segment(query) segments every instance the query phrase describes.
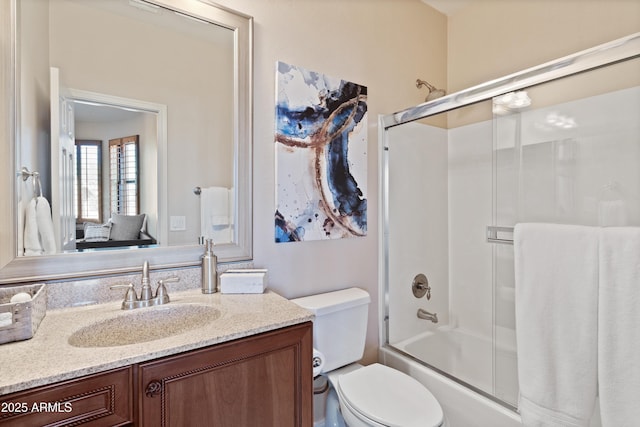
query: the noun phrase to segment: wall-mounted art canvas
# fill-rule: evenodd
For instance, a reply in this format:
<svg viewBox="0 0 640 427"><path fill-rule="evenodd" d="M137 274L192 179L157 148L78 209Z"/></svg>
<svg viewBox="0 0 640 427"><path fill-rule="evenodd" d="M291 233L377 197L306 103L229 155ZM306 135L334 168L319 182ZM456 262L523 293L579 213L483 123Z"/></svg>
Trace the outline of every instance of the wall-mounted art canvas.
<svg viewBox="0 0 640 427"><path fill-rule="evenodd" d="M285 242L333 239L367 235L367 193L366 189L367 167L367 88L358 84L331 77L278 61L276 73L276 127L275 132L276 154L276 180L275 242Z"/></svg>

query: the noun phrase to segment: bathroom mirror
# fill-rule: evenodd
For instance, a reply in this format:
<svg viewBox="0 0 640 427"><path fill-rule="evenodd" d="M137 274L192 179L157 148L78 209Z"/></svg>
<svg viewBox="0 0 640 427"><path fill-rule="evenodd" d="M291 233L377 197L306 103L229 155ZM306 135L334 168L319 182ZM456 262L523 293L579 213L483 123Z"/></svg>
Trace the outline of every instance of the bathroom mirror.
<svg viewBox="0 0 640 427"><path fill-rule="evenodd" d="M224 188L229 190L231 231L226 242L218 242L215 251L220 262L247 260L252 258L252 197L251 193L252 135L252 18L205 1L169 0L10 0L0 4L1 63L0 156L3 172L0 177L4 197L0 212L0 283L57 279L125 272L139 269L145 259L155 268L169 268L196 265L202 252L199 189ZM74 139L100 139L108 146L111 136L123 137L140 134L140 148L143 136L147 145L140 149L139 213L147 214L145 225L155 242L148 244L81 250L61 248L51 255L23 256L24 203L34 196L33 177L23 180L20 171L24 166L39 172L43 193L51 202L55 222L57 203L56 188L61 181L50 149L54 113L50 110L51 89L55 86L50 77L52 67L57 69L60 92L72 104L135 112L147 117L147 136L124 126L106 136L87 131L87 124L76 122ZM104 224L112 215L105 192L101 214L94 222ZM104 158L109 149L103 147L102 174L108 173L109 163ZM75 115L63 108L59 115L68 121ZM109 189L108 180L104 177L102 189Z"/></svg>

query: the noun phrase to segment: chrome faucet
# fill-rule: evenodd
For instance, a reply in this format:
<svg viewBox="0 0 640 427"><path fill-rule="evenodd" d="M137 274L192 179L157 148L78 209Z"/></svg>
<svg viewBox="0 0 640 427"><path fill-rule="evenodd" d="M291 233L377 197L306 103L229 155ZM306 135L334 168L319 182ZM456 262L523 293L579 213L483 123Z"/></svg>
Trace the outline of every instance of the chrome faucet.
<svg viewBox="0 0 640 427"><path fill-rule="evenodd" d="M158 281L158 285L154 296L150 283L149 272L149 265L147 260L143 264L141 284L142 286L139 299L133 284L123 285L114 285L110 287L111 289L122 288L128 288L121 306L123 310L128 310L165 304L170 302L169 296L166 289L165 284L172 282L178 282L179 278L175 276L163 279Z"/></svg>
<svg viewBox="0 0 640 427"><path fill-rule="evenodd" d="M437 313L431 313L420 308L419 307L417 314L418 319L428 320L434 323L438 323Z"/></svg>

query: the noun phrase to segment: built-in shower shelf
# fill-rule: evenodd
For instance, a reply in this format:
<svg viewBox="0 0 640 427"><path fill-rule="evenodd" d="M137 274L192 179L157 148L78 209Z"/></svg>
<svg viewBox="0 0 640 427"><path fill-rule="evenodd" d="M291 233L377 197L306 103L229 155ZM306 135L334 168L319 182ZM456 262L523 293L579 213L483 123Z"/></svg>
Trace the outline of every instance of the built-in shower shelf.
<svg viewBox="0 0 640 427"><path fill-rule="evenodd" d="M498 226L487 226L487 242L491 243L508 244L513 244L513 235L514 227Z"/></svg>

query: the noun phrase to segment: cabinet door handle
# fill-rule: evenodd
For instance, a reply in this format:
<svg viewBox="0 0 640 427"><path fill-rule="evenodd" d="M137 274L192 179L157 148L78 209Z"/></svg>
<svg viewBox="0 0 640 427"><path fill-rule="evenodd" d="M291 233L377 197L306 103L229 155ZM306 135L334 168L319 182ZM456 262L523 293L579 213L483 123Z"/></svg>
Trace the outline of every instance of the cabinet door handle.
<svg viewBox="0 0 640 427"><path fill-rule="evenodd" d="M146 388L145 391L146 396L152 398L156 396L161 393L162 389L162 385L160 381L156 380L153 380L148 383Z"/></svg>

